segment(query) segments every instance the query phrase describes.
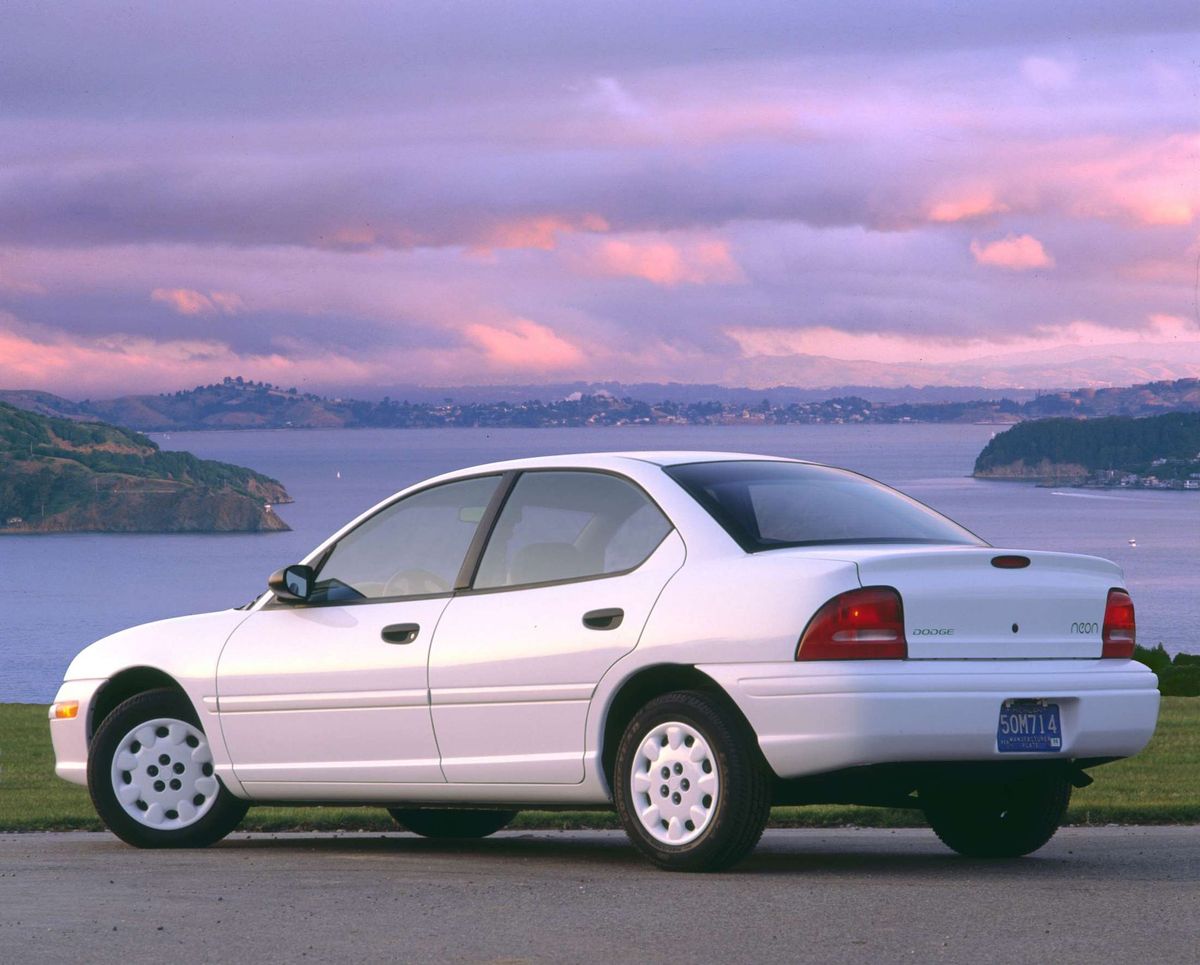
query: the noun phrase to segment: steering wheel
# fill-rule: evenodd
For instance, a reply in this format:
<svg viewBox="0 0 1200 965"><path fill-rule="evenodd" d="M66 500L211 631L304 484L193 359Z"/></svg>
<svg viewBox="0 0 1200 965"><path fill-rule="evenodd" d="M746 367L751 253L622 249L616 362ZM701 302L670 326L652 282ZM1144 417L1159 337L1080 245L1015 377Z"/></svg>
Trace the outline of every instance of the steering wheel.
<svg viewBox="0 0 1200 965"><path fill-rule="evenodd" d="M384 587L383 597L424 595L449 592L451 587L447 581L432 572L418 568L412 568L399 571L391 576Z"/></svg>

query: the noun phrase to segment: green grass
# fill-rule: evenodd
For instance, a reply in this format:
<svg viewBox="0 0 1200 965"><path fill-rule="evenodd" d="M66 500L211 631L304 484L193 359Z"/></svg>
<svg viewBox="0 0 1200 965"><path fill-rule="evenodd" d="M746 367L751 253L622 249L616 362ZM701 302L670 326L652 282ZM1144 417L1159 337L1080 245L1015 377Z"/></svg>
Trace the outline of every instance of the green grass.
<svg viewBox="0 0 1200 965"><path fill-rule="evenodd" d="M1200 698L1164 697L1157 733L1148 748L1138 756L1092 770L1096 783L1075 793L1067 821L1076 824L1132 823L1147 824L1200 822ZM46 708L42 705L0 704L0 831L101 829L85 789L55 777ZM376 808L252 808L242 830L392 830L395 826L384 810ZM922 826L919 812L858 807L813 806L776 808L771 818L774 826L801 827L869 826L874 827ZM515 821L514 828L618 828L615 815L607 812L526 812Z"/></svg>

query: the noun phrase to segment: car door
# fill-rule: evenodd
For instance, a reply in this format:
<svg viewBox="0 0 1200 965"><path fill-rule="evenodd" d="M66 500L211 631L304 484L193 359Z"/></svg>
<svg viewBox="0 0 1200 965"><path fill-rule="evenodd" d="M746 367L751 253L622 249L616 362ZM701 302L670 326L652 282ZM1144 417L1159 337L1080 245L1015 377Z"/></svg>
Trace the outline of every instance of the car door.
<svg viewBox="0 0 1200 965"><path fill-rule="evenodd" d="M498 487L499 474L439 484L393 502L339 538L317 567L312 595L306 604L272 603L250 615L226 642L217 667L218 712L222 733L237 776L252 793L266 783L272 796L281 796L290 783L302 797L304 785L377 782L422 783L443 781L429 712L427 670L429 648L483 514Z"/></svg>
<svg viewBox="0 0 1200 965"><path fill-rule="evenodd" d="M659 592L684 560L684 544L665 516L640 488L622 477L597 471L527 471L518 477L496 521L469 589L456 594L443 615L430 654L431 707L443 772L448 782L576 784L583 779L585 722L592 693L606 669L635 646Z"/></svg>

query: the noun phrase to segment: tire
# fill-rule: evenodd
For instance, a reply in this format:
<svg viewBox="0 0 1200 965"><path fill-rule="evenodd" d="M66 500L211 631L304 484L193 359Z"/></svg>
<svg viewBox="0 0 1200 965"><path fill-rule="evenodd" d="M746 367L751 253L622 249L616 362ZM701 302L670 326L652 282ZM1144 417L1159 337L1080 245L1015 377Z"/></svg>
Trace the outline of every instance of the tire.
<svg viewBox="0 0 1200 965"><path fill-rule="evenodd" d="M182 693L167 688L141 693L122 702L102 721L89 747L87 771L88 787L95 809L106 827L124 842L140 848L195 848L208 846L229 834L243 819L249 804L233 795L213 773L211 749L192 706Z"/></svg>
<svg viewBox="0 0 1200 965"><path fill-rule="evenodd" d="M1070 800L1071 785L1065 777L1057 774L1039 776L1005 784L940 785L921 791L920 796L925 814L934 832L945 845L961 855L977 858L1009 858L1022 856L1038 850L1052 838L1061 824Z"/></svg>
<svg viewBox="0 0 1200 965"><path fill-rule="evenodd" d="M770 809L772 783L750 730L714 698L702 692L680 691L650 700L627 725L615 758L614 787L618 814L631 843L662 869L680 871L716 871L730 867L753 851L763 832Z"/></svg>
<svg viewBox="0 0 1200 965"><path fill-rule="evenodd" d="M388 809L392 817L403 827L421 836L436 839L480 839L491 835L507 826L518 815L515 811L441 809Z"/></svg>

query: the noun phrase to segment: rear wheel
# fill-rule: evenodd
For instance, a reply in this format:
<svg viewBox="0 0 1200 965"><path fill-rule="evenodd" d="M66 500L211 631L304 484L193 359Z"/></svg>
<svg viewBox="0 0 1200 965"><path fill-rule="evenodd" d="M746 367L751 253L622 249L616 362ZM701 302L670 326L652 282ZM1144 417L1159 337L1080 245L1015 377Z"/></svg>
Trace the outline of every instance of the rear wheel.
<svg viewBox="0 0 1200 965"><path fill-rule="evenodd" d="M635 846L659 866L667 870L712 871L729 867L751 852L762 835L770 809L770 781L746 727L709 695L690 691L667 694L651 700L628 724L617 751L614 778L617 809L624 828Z"/></svg>
<svg viewBox="0 0 1200 965"><path fill-rule="evenodd" d="M203 847L222 839L238 825L249 805L230 793L215 774L208 740L188 699L176 690L162 689L139 694L119 704L98 728L88 751L88 786L96 811L109 829L126 843L145 848Z"/></svg>
<svg viewBox="0 0 1200 965"><path fill-rule="evenodd" d="M506 827L517 815L517 811L437 809L389 809L389 813L400 825L421 836L439 839L476 839L486 837Z"/></svg>
<svg viewBox="0 0 1200 965"><path fill-rule="evenodd" d="M965 856L983 858L1006 858L1022 856L1038 850L1052 838L1061 824L1070 800L1071 784L1062 775L1040 775L1006 784L941 785L922 790L920 796L927 819L940 840L954 851Z"/></svg>

